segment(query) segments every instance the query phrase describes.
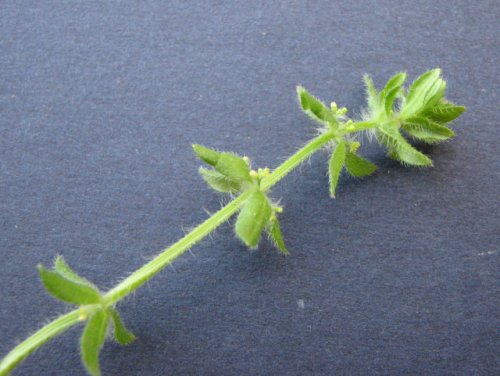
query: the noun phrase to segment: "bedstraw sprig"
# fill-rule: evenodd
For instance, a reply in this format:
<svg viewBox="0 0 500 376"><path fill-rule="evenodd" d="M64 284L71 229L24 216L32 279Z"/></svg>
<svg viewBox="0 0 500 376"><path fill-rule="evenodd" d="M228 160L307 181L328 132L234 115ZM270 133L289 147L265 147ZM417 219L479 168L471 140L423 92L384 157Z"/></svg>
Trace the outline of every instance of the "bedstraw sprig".
<svg viewBox="0 0 500 376"><path fill-rule="evenodd" d="M297 91L300 108L319 125L319 135L310 141L274 170L267 168L253 168L249 158L232 153L219 151L196 144L193 149L197 157L210 167L200 167L199 172L204 181L217 192L229 195L234 199L186 235L108 291L102 293L95 285L72 270L61 256L57 256L51 270L39 265L40 278L47 291L56 298L75 307L72 311L63 315L46 325L15 347L0 361L0 376L7 375L27 356L52 338L79 323L85 323L80 342L81 359L88 373L94 376L100 375L99 353L110 331L121 346L130 343L136 338L125 326L116 308L117 303L142 285L178 257L209 234L233 215L238 213L234 229L237 236L248 248L257 248L264 231L282 254L288 254L278 220L284 209L269 196L271 188L291 171L317 151L327 147L331 150L328 166L330 195L334 197L343 168L353 177L363 177L374 173L378 167L358 154L361 145L355 135L361 132L370 132L387 151L388 155L406 165L419 166L432 166L431 159L412 145L405 136L430 144L439 143L451 138L455 135L448 125L465 111L465 107L455 105L445 99L446 83L442 78L440 69L432 69L419 77L405 90L406 73L397 73L378 93L369 75L364 77L368 103L361 120L353 120L347 117L347 109L332 102L329 107L299 85Z"/></svg>

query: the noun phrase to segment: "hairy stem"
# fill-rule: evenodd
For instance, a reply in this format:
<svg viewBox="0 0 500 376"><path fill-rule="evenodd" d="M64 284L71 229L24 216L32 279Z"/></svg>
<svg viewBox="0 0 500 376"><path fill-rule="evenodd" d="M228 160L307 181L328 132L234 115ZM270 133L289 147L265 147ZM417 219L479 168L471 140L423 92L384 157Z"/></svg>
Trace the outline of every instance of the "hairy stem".
<svg viewBox="0 0 500 376"><path fill-rule="evenodd" d="M42 328L29 337L17 346L4 358L0 364L0 375L2 376L6 375L15 368L17 364L46 342L74 325L82 321L80 317L81 313L79 308L72 311L59 317Z"/></svg>
<svg viewBox="0 0 500 376"><path fill-rule="evenodd" d="M103 306L111 306L128 295L150 279L157 273L183 253L205 237L237 212L245 202L251 192L247 191L241 194L202 223L189 233L172 245L161 252L153 259L137 270L109 291L103 297ZM82 321L81 308L59 317L42 328L15 347L0 363L0 376L7 375L16 365L44 343L76 324ZM314 138L290 157L273 171L269 176L262 181L261 187L264 191L269 189L305 160L334 138L333 132L328 132Z"/></svg>
<svg viewBox="0 0 500 376"><path fill-rule="evenodd" d="M363 121L359 122L355 122L345 129L344 129L342 133L345 134L353 133L361 131L375 128L377 126L377 122L371 121Z"/></svg>
<svg viewBox="0 0 500 376"><path fill-rule="evenodd" d="M305 160L307 158L334 138L333 133L328 132L313 139L274 170L269 176L262 180L260 187L264 191L269 189Z"/></svg>
<svg viewBox="0 0 500 376"><path fill-rule="evenodd" d="M140 268L105 294L102 300L108 305L113 304L120 300L139 287L179 256L194 245L227 220L236 212L237 212L251 193L250 191L246 191L218 211L178 241L163 251L152 260Z"/></svg>

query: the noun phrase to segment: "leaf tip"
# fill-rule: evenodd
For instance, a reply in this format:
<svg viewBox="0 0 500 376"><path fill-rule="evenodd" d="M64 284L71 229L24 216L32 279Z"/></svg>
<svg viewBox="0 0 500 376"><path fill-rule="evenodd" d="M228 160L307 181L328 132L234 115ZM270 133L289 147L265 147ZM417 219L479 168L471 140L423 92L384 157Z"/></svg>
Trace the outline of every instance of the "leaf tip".
<svg viewBox="0 0 500 376"><path fill-rule="evenodd" d="M66 266L67 264L65 260L61 254L57 254L54 260L54 267L56 268L61 265L65 265Z"/></svg>
<svg viewBox="0 0 500 376"><path fill-rule="evenodd" d="M307 92L306 90L303 86L299 85L296 88L297 98L301 107L304 107L304 96Z"/></svg>
<svg viewBox="0 0 500 376"><path fill-rule="evenodd" d="M430 70L425 73L427 73L433 76L439 77L442 73L442 69L440 67L436 67L432 69L430 69Z"/></svg>
<svg viewBox="0 0 500 376"><path fill-rule="evenodd" d="M192 147L194 152L198 158L210 165L214 166L217 162L219 158L220 153L212 149L203 146L199 144L193 144Z"/></svg>

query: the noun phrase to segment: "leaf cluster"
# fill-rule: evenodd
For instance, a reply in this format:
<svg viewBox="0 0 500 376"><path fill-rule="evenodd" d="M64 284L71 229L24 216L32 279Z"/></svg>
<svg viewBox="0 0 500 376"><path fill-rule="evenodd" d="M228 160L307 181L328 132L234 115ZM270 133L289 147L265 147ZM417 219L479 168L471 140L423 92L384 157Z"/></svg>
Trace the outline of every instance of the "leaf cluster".
<svg viewBox="0 0 500 376"><path fill-rule="evenodd" d="M332 102L330 108L317 98L312 95L300 85L297 89L299 103L303 111L314 120L323 126L322 132L331 132L334 141L332 143L333 149L329 161L329 173L330 193L331 197L336 197L336 189L339 179L341 173L344 168L350 174L355 177L363 177L372 174L377 168L374 164L357 154L360 144L351 137L348 133L354 125L352 121L346 118L347 109L345 107L339 109L336 103Z"/></svg>
<svg viewBox="0 0 500 376"><path fill-rule="evenodd" d="M87 321L80 340L80 349L82 361L90 375L97 376L101 374L99 364L99 353L105 341L111 321L113 324L115 340L123 346L133 341L135 337L124 325L119 313L114 307L105 305L102 294L94 284L74 272L65 261L61 255L55 259L53 270L49 270L41 265L38 266L40 277L44 286L48 292L58 299L68 303L80 306L80 318Z"/></svg>
<svg viewBox="0 0 500 376"><path fill-rule="evenodd" d="M299 102L303 112L322 125L321 132L331 132L334 138L333 149L329 162L330 195L334 197L340 174L344 167L352 176L361 177L369 175L377 169L373 163L356 154L360 145L350 134L363 128L374 133L378 142L387 149L388 155L404 164L416 166L432 166L432 159L417 149L406 139L405 135L424 143L435 144L452 138L455 134L449 127L450 123L465 111L465 107L454 104L445 99L446 83L442 78L440 69L433 69L426 72L416 79L408 89L403 87L407 77L406 73L399 73L390 78L381 91L377 92L372 80L367 74L364 78L367 91L368 108L365 112L363 122L354 123L344 115L348 111L344 108L339 110L333 101L329 109L325 104L301 87L297 88Z"/></svg>
<svg viewBox="0 0 500 376"><path fill-rule="evenodd" d="M371 78L365 74L364 79L367 91L367 107L363 121L355 122L346 116L347 108L338 108L336 103L332 102L329 107L301 86L297 87L298 100L301 108L309 117L321 125L320 132L330 135L331 153L328 166L330 195L335 198L337 185L342 171L345 170L354 177L363 177L375 173L377 166L357 153L361 144L355 138L354 133L367 129L374 133L379 143L386 148L390 156L405 164L417 166L432 166L431 159L412 145L404 136L428 143L436 143L444 141L454 136L454 132L449 128L449 123L465 111L464 107L453 104L445 99L446 83L441 77L441 69L433 69L426 72L416 79L408 89L403 87L407 77L406 73L399 73L390 78L381 91L377 91ZM265 192L260 187L260 183L269 173L269 169L252 170L249 159L232 153L221 152L198 145L193 145L194 152L203 161L213 168L200 167L199 172L208 185L219 192L233 194L250 193L238 216L235 226L236 235L248 246L252 248L256 247L264 230L283 253L287 252L276 215L282 209L272 203Z"/></svg>
<svg viewBox="0 0 500 376"><path fill-rule="evenodd" d="M51 270L38 265L40 277L48 292L61 301L79 307L71 313L71 325L79 321L86 321L80 343L81 358L88 372L93 376L100 375L99 353L109 332L113 330L115 340L124 346L136 338L125 326L114 304L150 279L160 270L239 210L234 227L237 237L250 248L256 248L264 232L283 254L288 254L277 217L284 210L269 198L268 191L273 185L320 148L330 146L331 153L328 164L330 196L335 197L339 178L343 170L355 177L363 177L374 173L377 167L359 154L360 143L354 135L364 131L373 132L378 142L387 149L389 155L404 164L418 166L432 166L431 159L412 145L407 138L431 144L447 140L455 135L449 124L464 112L466 108L452 103L445 99L446 83L442 78L440 69L432 69L420 76L407 89L403 86L406 81L406 73L395 74L379 92L368 75L364 77L367 93L367 108L361 121L354 121L348 118L346 107L338 108L336 103L332 102L329 107L302 87L296 87L300 107L306 114L320 125L320 134L304 146L271 172L268 168L252 169L249 158L226 152L222 152L199 145L193 145L193 149L198 158L209 166L199 168L201 176L209 186L218 192L239 197L216 213L180 240L172 245L105 294L92 283L74 272L61 256L57 257ZM60 332L62 323L58 318L17 346L0 363L0 373L5 374L35 349Z"/></svg>
<svg viewBox="0 0 500 376"><path fill-rule="evenodd" d="M419 166L432 166L432 160L409 143L404 134L413 139L429 144L433 144L445 141L455 136L453 130L449 128L450 123L465 111L465 107L456 105L445 99L446 83L441 76L441 70L437 68L427 71L415 80L408 89L402 87L406 80L406 73L399 73L392 77L381 91L377 92L370 77L365 75L364 79L367 90L368 104L367 119L376 123L374 133L379 143L386 148L390 157L408 165Z"/></svg>
<svg viewBox="0 0 500 376"><path fill-rule="evenodd" d="M199 172L208 185L218 192L233 194L237 193L248 192L249 196L239 212L235 225L235 233L249 248L256 248L264 231L266 231L270 239L283 254L288 254L277 218L277 214L282 212L282 208L272 202L260 186L261 181L271 173L268 168L252 170L250 160L246 157L241 157L233 153L221 152L195 144L193 149L197 157L212 167L211 169L200 167Z"/></svg>

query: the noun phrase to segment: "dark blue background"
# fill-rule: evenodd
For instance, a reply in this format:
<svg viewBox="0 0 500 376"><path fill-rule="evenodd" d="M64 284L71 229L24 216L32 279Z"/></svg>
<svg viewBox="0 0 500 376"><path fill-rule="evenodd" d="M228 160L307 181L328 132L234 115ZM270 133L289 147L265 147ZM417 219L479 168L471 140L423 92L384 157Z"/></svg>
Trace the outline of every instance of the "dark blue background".
<svg viewBox="0 0 500 376"><path fill-rule="evenodd" d="M135 2L3 1L0 6L0 355L4 355L20 340L68 308L47 295L38 280L36 263L50 264L60 252L76 270L106 290L202 220L219 207L222 198L210 192L196 172L199 165L189 146L194 142L251 156L254 165L275 167L314 134L314 125L298 109L294 88L299 83L327 102L334 100L358 115L364 103L362 75L370 72L379 87L395 72L406 69L412 78L430 68L441 66L449 85L448 98L469 108L456 123L456 140L424 150L436 161L432 169L405 168L391 161L374 142L362 148L381 168L375 175L363 180L341 179L337 200L328 199L325 152L317 155L273 189L273 197L283 199L282 229L292 255L284 259L265 241L257 251L247 251L226 224L118 306L138 340L127 348L107 341L101 356L104 375L308 375L404 375L493 375L499 373L499 184L498 49L500 9L497 1L227 1L139 1ZM18 367L15 375L84 375L77 350L81 326L47 344Z"/></svg>

